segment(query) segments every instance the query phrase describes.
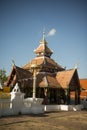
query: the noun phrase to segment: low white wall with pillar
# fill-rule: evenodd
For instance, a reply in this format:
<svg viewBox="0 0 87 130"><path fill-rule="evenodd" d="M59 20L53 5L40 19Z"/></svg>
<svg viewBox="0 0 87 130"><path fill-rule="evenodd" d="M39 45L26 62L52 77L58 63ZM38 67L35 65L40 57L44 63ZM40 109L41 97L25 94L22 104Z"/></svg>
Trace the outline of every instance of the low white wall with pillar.
<svg viewBox="0 0 87 130"><path fill-rule="evenodd" d="M3 116L15 115L14 114L13 109L10 108L11 103L12 103L10 99L0 99L0 117Z"/></svg>
<svg viewBox="0 0 87 130"><path fill-rule="evenodd" d="M18 113L25 114L33 113L34 114L44 113L43 104L42 106L43 99L41 98L28 98L24 99L24 94L20 92L20 90L18 85L17 83L11 93L12 108L14 111L14 112L18 114Z"/></svg>
<svg viewBox="0 0 87 130"><path fill-rule="evenodd" d="M42 113L44 113L44 105L42 105L43 99L41 98L34 98L33 100L32 98L31 107L32 107L31 112L35 114Z"/></svg>
<svg viewBox="0 0 87 130"><path fill-rule="evenodd" d="M87 98L86 96L84 100L81 100L81 104L83 104L83 106L86 110L87 108Z"/></svg>
<svg viewBox="0 0 87 130"><path fill-rule="evenodd" d="M44 108L45 113L46 112L53 111L79 111L83 109L83 105L45 105Z"/></svg>
<svg viewBox="0 0 87 130"><path fill-rule="evenodd" d="M74 111L83 110L81 109L86 108L87 104L87 103L86 99L85 101L83 104L79 105L42 105L43 99L41 98L28 98L24 99L24 94L20 92L20 90L18 84L16 84L11 93L11 99L0 99L0 117L3 116L13 115L24 114L41 114L48 111L48 112L51 111ZM84 104L85 103L85 106Z"/></svg>
<svg viewBox="0 0 87 130"><path fill-rule="evenodd" d="M24 94L20 92L20 90L18 85L17 83L10 94L11 94L11 99L0 99L0 116L16 115L21 114L32 114L30 113L35 114L39 114L44 113L44 105L42 105L43 99L41 98L28 98L24 99Z"/></svg>
<svg viewBox="0 0 87 130"><path fill-rule="evenodd" d="M30 113L35 114L39 114L44 113L44 105L42 105L43 99L41 98L27 98L23 100L23 107L21 109L21 113L24 114L29 114Z"/></svg>

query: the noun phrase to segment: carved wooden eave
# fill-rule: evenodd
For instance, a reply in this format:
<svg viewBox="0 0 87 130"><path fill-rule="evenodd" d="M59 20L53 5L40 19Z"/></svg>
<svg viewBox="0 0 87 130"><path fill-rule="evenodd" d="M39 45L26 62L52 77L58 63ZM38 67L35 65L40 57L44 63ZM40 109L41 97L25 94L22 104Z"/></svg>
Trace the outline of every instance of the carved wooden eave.
<svg viewBox="0 0 87 130"><path fill-rule="evenodd" d="M53 69L55 70L53 71L57 70L55 71L60 71L65 70L62 66L58 64L52 59L48 57L42 56L41 57L37 57L35 58L30 62L24 66L23 65L23 69L30 70L31 68L31 64L37 64L38 66L44 68L42 67Z"/></svg>

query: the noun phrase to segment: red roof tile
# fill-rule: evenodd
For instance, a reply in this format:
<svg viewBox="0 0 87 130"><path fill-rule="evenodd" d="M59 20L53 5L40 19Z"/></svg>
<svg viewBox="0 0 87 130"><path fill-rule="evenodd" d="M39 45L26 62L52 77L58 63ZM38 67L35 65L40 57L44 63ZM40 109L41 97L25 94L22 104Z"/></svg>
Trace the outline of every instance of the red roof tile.
<svg viewBox="0 0 87 130"><path fill-rule="evenodd" d="M48 47L46 44L40 44L38 48L35 50L33 51L37 54L38 53L48 53L52 54L53 53Z"/></svg>
<svg viewBox="0 0 87 130"><path fill-rule="evenodd" d="M87 90L87 79L80 79L80 84L82 88Z"/></svg>
<svg viewBox="0 0 87 130"><path fill-rule="evenodd" d="M39 87L50 87L55 88L60 87L60 86L57 81L54 75L54 74L47 73L41 72L37 75L37 83Z"/></svg>
<svg viewBox="0 0 87 130"><path fill-rule="evenodd" d="M87 98L87 91L82 91L80 95L80 96L83 100L86 96Z"/></svg>
<svg viewBox="0 0 87 130"><path fill-rule="evenodd" d="M31 64L37 64L38 66L43 64L43 58L42 57L38 58L40 57L36 58L35 58L30 62L22 67L22 68L27 70L31 68Z"/></svg>

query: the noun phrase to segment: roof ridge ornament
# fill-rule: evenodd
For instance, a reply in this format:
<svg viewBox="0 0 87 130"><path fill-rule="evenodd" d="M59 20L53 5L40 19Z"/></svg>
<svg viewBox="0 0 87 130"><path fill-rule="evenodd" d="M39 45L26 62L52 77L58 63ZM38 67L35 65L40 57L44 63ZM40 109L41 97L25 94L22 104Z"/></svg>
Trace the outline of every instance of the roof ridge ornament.
<svg viewBox="0 0 87 130"><path fill-rule="evenodd" d="M76 63L74 68L77 69L78 69L79 63Z"/></svg>

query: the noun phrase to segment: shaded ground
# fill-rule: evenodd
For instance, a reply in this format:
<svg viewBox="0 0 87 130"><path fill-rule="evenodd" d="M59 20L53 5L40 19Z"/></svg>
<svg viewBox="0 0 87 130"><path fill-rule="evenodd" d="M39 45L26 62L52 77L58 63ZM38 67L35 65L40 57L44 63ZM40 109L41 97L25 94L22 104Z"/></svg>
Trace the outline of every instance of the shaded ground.
<svg viewBox="0 0 87 130"><path fill-rule="evenodd" d="M81 111L73 112L75 111L72 111L68 112L54 112L46 113L42 115L22 115L16 116L4 117L0 118L0 130L87 130L87 111Z"/></svg>

